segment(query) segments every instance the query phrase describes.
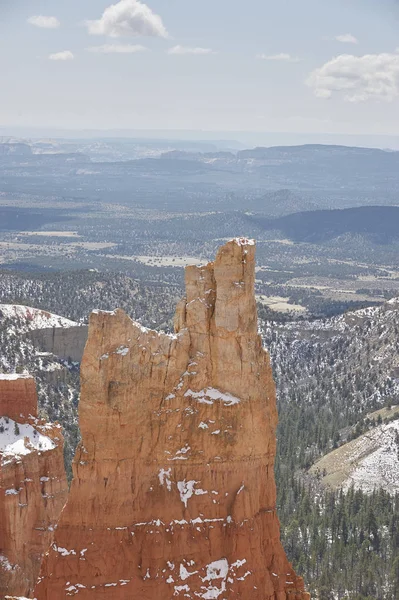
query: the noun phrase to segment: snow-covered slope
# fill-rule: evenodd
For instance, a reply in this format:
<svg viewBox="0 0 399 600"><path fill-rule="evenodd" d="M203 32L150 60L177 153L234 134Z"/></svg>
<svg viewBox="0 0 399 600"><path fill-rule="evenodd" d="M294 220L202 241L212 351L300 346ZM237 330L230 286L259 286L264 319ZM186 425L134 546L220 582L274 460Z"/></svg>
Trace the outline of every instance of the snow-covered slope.
<svg viewBox="0 0 399 600"><path fill-rule="evenodd" d="M7 373L13 373L17 367L20 368L24 366L25 358L35 356L39 357L40 353L35 350L32 344L25 334L32 331L51 328L68 328L81 325L69 319L38 309L20 305L4 304L0 304L0 371ZM46 362L47 370L51 370L50 362L47 358Z"/></svg>
<svg viewBox="0 0 399 600"><path fill-rule="evenodd" d="M376 489L382 487L388 492L394 494L399 492L399 420L387 424L383 424L374 428L358 438L342 446L324 457L313 466L311 470L314 474L319 473L322 477L321 481L325 484L334 488L341 487L346 491L353 485L357 489L361 489L367 493L371 493Z"/></svg>
<svg viewBox="0 0 399 600"><path fill-rule="evenodd" d="M75 326L79 324L62 316L57 315L38 309L20 305L0 304L0 320L5 318L12 319L19 323L19 327L20 331L29 331L35 329L40 329L56 327L63 327L63 328Z"/></svg>
<svg viewBox="0 0 399 600"><path fill-rule="evenodd" d="M56 447L55 443L48 437L39 433L31 424L18 424L7 417L0 417L0 456L1 464L6 464L12 458L29 454L34 449L41 451L51 450Z"/></svg>

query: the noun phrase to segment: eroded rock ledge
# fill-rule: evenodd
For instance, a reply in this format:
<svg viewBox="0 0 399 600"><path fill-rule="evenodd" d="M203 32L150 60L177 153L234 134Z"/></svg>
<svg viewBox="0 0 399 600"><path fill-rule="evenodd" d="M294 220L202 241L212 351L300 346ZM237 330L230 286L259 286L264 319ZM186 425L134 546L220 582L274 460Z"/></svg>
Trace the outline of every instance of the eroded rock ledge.
<svg viewBox="0 0 399 600"><path fill-rule="evenodd" d="M186 296L177 307L175 336L154 332L141 327L120 310L110 313L95 311L90 318L89 337L82 364L82 393L79 411L82 440L74 461L74 477L69 499L58 526L53 544L45 560L35 595L39 600L58 600L75 595L81 600L160 600L179 599L308 600L302 581L293 571L281 546L273 466L276 450L277 417L274 386L269 359L258 334L254 291L255 245L251 240L235 239L221 248L213 264L186 269Z"/></svg>
<svg viewBox="0 0 399 600"><path fill-rule="evenodd" d="M32 377L24 375L0 375L0 598L4 598L6 594L20 596L31 596L38 577L43 556L52 542L56 525L67 497L67 485L63 457L63 439L60 425L51 425L37 418L37 398L35 381Z"/></svg>

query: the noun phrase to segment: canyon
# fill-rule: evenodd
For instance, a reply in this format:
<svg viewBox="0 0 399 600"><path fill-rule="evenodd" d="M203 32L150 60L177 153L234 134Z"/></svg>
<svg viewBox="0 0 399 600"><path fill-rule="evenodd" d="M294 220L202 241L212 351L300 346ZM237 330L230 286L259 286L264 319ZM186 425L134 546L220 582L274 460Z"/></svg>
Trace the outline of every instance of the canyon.
<svg viewBox="0 0 399 600"><path fill-rule="evenodd" d="M255 243L239 237L221 247L214 263L186 268L186 295L177 306L174 335L152 331L131 320L121 309L112 312L94 311L90 318L89 333L81 367L81 395L79 417L82 440L74 459L72 488L45 559L34 595L39 600L59 600L74 596L82 600L101 598L105 600L165 600L169 598L268 600L309 600L302 579L295 574L281 545L274 475L277 417L275 389L269 358L258 333L255 294Z"/></svg>

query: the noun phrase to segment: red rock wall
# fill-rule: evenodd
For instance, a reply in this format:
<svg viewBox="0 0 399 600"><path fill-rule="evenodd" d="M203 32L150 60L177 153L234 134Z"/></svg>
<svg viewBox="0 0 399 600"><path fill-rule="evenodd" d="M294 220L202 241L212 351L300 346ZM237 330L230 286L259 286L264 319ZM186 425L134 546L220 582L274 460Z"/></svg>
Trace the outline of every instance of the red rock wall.
<svg viewBox="0 0 399 600"><path fill-rule="evenodd" d="M74 478L69 499L59 523L53 545L45 559L35 595L40 600L59 600L75 595L81 600L173 600L177 599L306 600L302 579L296 576L281 547L274 475L277 417L274 385L269 360L258 335L254 292L255 246L246 240L234 240L220 250L214 264L186 270L187 297L178 305L175 337L145 330L119 310L112 313L97 312L91 315L88 340L82 365L82 393L80 407L82 442L74 461Z"/></svg>
<svg viewBox="0 0 399 600"><path fill-rule="evenodd" d="M35 437L41 434L50 441L52 449L46 450L35 449L27 440L20 436L22 445L13 453L0 451L0 598L10 595L32 597L33 589L38 577L43 556L52 542L57 521L67 498L68 491L63 459L63 440L60 426L47 424L36 419L24 420L19 417L16 421L21 432L24 425L31 425L36 432ZM7 391L5 408L2 402L4 396L0 396L0 416L5 410L9 414L9 406L18 406L18 414L37 412L37 404L34 408L32 397L36 395L36 388L32 394L32 379L19 380L10 380L7 384ZM26 388L28 409L24 411L21 381L29 384ZM12 385L15 386L15 403L12 402ZM0 443L7 433L0 433ZM15 430L11 420L10 431ZM2 420L3 427L6 422Z"/></svg>
<svg viewBox="0 0 399 600"><path fill-rule="evenodd" d="M23 422L27 421L29 416L37 417L37 412L38 402L35 381L33 377L26 375L8 375L0 374L0 416L7 416L16 421Z"/></svg>

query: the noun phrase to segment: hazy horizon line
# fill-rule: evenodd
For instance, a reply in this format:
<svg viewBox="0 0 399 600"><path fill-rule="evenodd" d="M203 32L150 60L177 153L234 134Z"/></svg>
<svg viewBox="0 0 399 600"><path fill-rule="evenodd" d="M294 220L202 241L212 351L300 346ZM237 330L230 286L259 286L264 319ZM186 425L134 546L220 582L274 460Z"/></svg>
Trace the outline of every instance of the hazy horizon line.
<svg viewBox="0 0 399 600"><path fill-rule="evenodd" d="M360 146L399 150L399 134L320 132L297 132L246 130L227 131L223 130L185 129L160 129L118 128L96 128L92 127L80 128L50 127L44 126L0 125L0 137L30 138L35 139L45 138L56 139L132 139L143 141L158 141L212 143L234 144L238 146L259 145L269 147L279 145L286 146L307 145L316 139L320 145L344 145Z"/></svg>

